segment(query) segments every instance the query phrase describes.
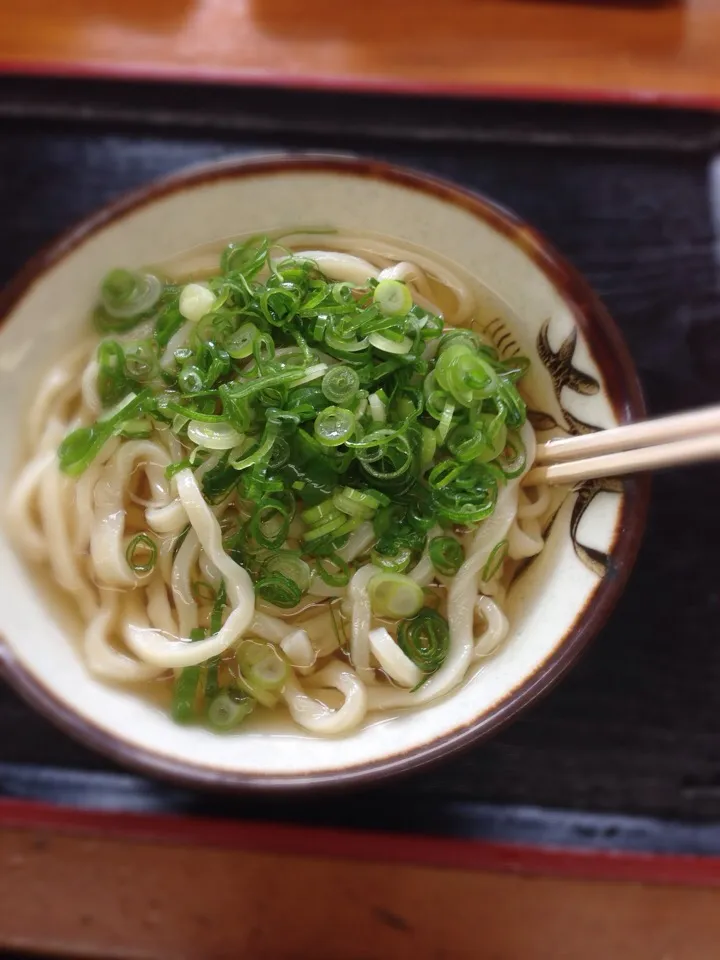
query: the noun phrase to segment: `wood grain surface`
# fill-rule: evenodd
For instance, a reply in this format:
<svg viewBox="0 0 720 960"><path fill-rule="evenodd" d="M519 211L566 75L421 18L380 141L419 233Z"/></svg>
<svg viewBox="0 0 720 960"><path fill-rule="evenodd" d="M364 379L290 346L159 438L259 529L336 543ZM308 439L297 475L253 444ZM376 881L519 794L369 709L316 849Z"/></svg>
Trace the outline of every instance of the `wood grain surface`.
<svg viewBox="0 0 720 960"><path fill-rule="evenodd" d="M377 88L577 99L594 98L720 106L720 0L641 0L635 3L520 0L405 0L336 3L328 0L194 0L29 0L0 6L0 62L7 70L209 79L245 82L372 89Z"/></svg>
<svg viewBox="0 0 720 960"><path fill-rule="evenodd" d="M221 958L345 960L485 958L499 960L703 960L716 956L720 930L720 889L582 881L380 863L367 863L193 846L59 835L49 831L0 830L0 948L78 957L210 960Z"/></svg>

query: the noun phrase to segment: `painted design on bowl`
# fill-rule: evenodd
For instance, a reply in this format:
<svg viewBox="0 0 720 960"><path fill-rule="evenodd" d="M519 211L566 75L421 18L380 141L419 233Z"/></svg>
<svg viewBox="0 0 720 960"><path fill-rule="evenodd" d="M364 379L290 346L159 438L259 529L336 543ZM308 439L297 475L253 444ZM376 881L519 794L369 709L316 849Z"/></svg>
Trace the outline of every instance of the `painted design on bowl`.
<svg viewBox="0 0 720 960"><path fill-rule="evenodd" d="M554 351L549 342L550 321L546 320L540 329L536 341L538 359L550 377L553 391L562 418L562 422L546 411L533 409L528 411L528 416L536 433L551 433L555 435L576 436L591 433L603 429L576 417L562 400L562 391L566 389L583 396L594 396L600 393L601 387L597 379L578 368L574 362L579 332L575 326L563 340L558 349ZM584 515L598 494L608 492L622 497L624 490L623 481L618 478L601 478L583 481L574 488L575 499L569 521L569 533L576 555L587 568L601 578L607 574L611 563L611 553L584 544L579 540L578 531ZM490 338L502 359L509 359L521 354L521 348L510 329L501 317L497 317L488 323L483 332ZM562 504L559 504L545 525L544 534L548 533L556 518ZM527 569L537 558L531 557L521 565L519 573Z"/></svg>

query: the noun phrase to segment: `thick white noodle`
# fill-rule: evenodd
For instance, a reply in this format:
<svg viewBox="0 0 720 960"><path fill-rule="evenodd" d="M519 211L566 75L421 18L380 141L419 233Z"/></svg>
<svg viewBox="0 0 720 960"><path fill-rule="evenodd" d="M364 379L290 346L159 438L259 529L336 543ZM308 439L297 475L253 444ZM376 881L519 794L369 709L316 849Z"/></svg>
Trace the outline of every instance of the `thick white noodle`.
<svg viewBox="0 0 720 960"><path fill-rule="evenodd" d="M415 567L407 575L422 587L427 587L435 579L436 573L429 554L429 544L432 539L442 534L442 529L436 525L428 532L427 542L422 555Z"/></svg>
<svg viewBox="0 0 720 960"><path fill-rule="evenodd" d="M27 438L31 448L36 449L46 431L49 422L62 419L64 430L67 426L65 414L65 409L70 400L76 398L78 393L78 379L81 375L95 346L94 341L84 340L66 355L44 375L33 401L28 417L28 433Z"/></svg>
<svg viewBox="0 0 720 960"><path fill-rule="evenodd" d="M452 317L453 323L461 323L469 319L475 309L475 296L468 282L449 267L433 258L414 250L410 252L406 248L383 239L365 235L348 233L338 234L329 233L322 235L303 234L288 235L287 241L293 248L305 246L305 244L323 242L330 250L337 251L351 250L356 254L366 258L368 262L377 264L381 270L399 261L409 260L427 274L436 278L453 292L457 305Z"/></svg>
<svg viewBox="0 0 720 960"><path fill-rule="evenodd" d="M54 578L60 586L75 598L84 618L92 617L97 609L97 597L84 572L79 569L80 558L73 548L73 532L70 525L73 515L72 509L75 493L74 482L60 471L56 457L45 469L41 478L39 494L39 509L44 532L51 547L48 557Z"/></svg>
<svg viewBox="0 0 720 960"><path fill-rule="evenodd" d="M304 674L309 674L316 660L316 653L305 630L297 629L281 641L280 646L293 668Z"/></svg>
<svg viewBox="0 0 720 960"><path fill-rule="evenodd" d="M100 453L93 462L78 479L75 486L75 503L74 507L75 525L74 548L78 554L88 553L94 521L94 489L101 476L104 465L117 448L120 441L116 438L111 438L104 446Z"/></svg>
<svg viewBox="0 0 720 960"><path fill-rule="evenodd" d="M295 253L296 257L314 261L320 270L327 278L337 281L348 282L358 286L364 286L370 278L377 278L378 272L371 263L356 256L336 251L303 250Z"/></svg>
<svg viewBox="0 0 720 960"><path fill-rule="evenodd" d="M477 615L485 621L486 626L483 632L475 641L473 652L473 659L478 659L486 657L494 653L506 637L509 631L509 623L506 616L498 604L493 598L486 596L478 596L475 608Z"/></svg>
<svg viewBox="0 0 720 960"><path fill-rule="evenodd" d="M168 452L172 461L177 462L183 460L187 453L185 448L178 437L172 431L169 424L156 424L155 431L155 437L164 445Z"/></svg>
<svg viewBox="0 0 720 960"><path fill-rule="evenodd" d="M367 708L367 690L354 670L338 661L332 661L309 678L315 688L336 688L344 697L344 702L339 708L334 709L304 691L296 677L292 675L284 687L282 695L294 720L301 726L314 733L326 735L344 733L359 725L365 715Z"/></svg>
<svg viewBox="0 0 720 960"><path fill-rule="evenodd" d="M124 443L105 467L94 488L95 513L90 543L90 550L95 578L103 585L121 587L133 586L138 580L138 575L131 570L126 559L125 529L126 515L124 500L133 473L137 465L141 465L146 475L156 506L166 505L170 499L169 485L164 472L170 461L169 456L162 446L149 440L137 440Z"/></svg>
<svg viewBox="0 0 720 960"><path fill-rule="evenodd" d="M303 621L302 626L309 638L318 658L330 655L338 648L339 642L337 632L337 628L333 619L333 613L326 608L318 615Z"/></svg>
<svg viewBox="0 0 720 960"><path fill-rule="evenodd" d="M369 642L371 650L378 664L391 680L402 687L413 688L423 679L423 673L409 658L395 641L384 626L370 631L369 636Z"/></svg>
<svg viewBox="0 0 720 960"><path fill-rule="evenodd" d="M86 407L92 415L92 418L96 418L102 412L102 403L98 392L97 383L97 378L99 365L96 359L92 359L85 368L82 375L81 384L82 399Z"/></svg>
<svg viewBox="0 0 720 960"><path fill-rule="evenodd" d="M222 582L222 578L218 570L204 551L201 550L198 561L198 566L202 580L211 585L216 591Z"/></svg>
<svg viewBox="0 0 720 960"><path fill-rule="evenodd" d="M293 633L297 628L279 618L260 612L256 610L248 634L278 645Z"/></svg>
<svg viewBox="0 0 720 960"><path fill-rule="evenodd" d="M370 563L356 570L349 584L348 595L350 606L351 627L350 658L361 680L372 680L375 675L370 665L370 650L369 637L372 615L368 586L371 579L380 571Z"/></svg>
<svg viewBox="0 0 720 960"><path fill-rule="evenodd" d="M545 485L535 489L537 495L535 501L529 499L528 492L528 487L521 488L518 512L518 517L522 520L542 517L549 509L551 502L551 490L549 486Z"/></svg>
<svg viewBox="0 0 720 960"><path fill-rule="evenodd" d="M200 545L196 532L191 528L177 551L172 565L170 583L174 607L177 615L179 637L189 637L191 631L199 625L199 610L192 589L193 571L200 553Z"/></svg>
<svg viewBox="0 0 720 960"><path fill-rule="evenodd" d="M163 534L170 533L178 534L187 526L188 520L185 510L180 500L176 498L164 506L156 507L151 506L146 509L145 514L148 524L155 532Z"/></svg>
<svg viewBox="0 0 720 960"><path fill-rule="evenodd" d="M539 521L534 518L521 520L517 517L508 534L508 556L512 559L522 559L536 555L543 549L544 541Z"/></svg>
<svg viewBox="0 0 720 960"><path fill-rule="evenodd" d="M346 544L336 552L345 562L350 563L363 554L372 546L375 540L375 534L373 528L372 523L365 521L358 526L351 534Z"/></svg>
<svg viewBox="0 0 720 960"><path fill-rule="evenodd" d="M221 456L218 452L210 455L194 472L195 477L197 481L201 481L205 474L216 467L220 461Z"/></svg>
<svg viewBox="0 0 720 960"><path fill-rule="evenodd" d="M49 549L47 537L40 520L35 520L40 487L44 473L53 466L57 457L55 449L41 450L23 468L10 492L5 515L7 530L13 540L28 559L37 562L47 560L49 556Z"/></svg>
<svg viewBox="0 0 720 960"><path fill-rule="evenodd" d="M158 572L147 585L146 591L147 595L147 612L150 623L154 628L172 636L178 635L179 628L168 594L167 586L159 572Z"/></svg>
<svg viewBox="0 0 720 960"><path fill-rule="evenodd" d="M191 643L184 639L172 639L155 630L130 625L126 633L126 643L141 660L164 667L178 668L199 664L211 657L221 655L232 644L245 634L253 619L255 611L254 588L247 572L222 550L222 535L218 521L206 502L191 470L186 468L178 473L175 478L178 493L200 545L220 573L224 580L231 611L221 629L211 637Z"/></svg>
<svg viewBox="0 0 720 960"><path fill-rule="evenodd" d="M333 598L344 597L347 592L347 587L334 586L326 583L322 579L317 573L312 573L311 578L310 585L308 589L308 594L315 597L322 598Z"/></svg>
<svg viewBox="0 0 720 960"><path fill-rule="evenodd" d="M432 295L426 275L415 263L407 261L401 261L383 269L378 276L379 280L391 279L404 281L405 283L412 284L416 287L418 292L425 298L430 299Z"/></svg>
<svg viewBox="0 0 720 960"><path fill-rule="evenodd" d="M115 681L128 683L144 681L155 678L162 669L138 661L117 649L113 644L111 639L114 625L118 615L119 596L114 590L101 590L102 607L88 622L84 638L84 649L87 665L91 672L98 676Z"/></svg>
<svg viewBox="0 0 720 960"><path fill-rule="evenodd" d="M189 320L182 325L170 339L160 360L160 366L164 369L168 369L172 367L175 361L174 357L175 351L184 346L194 326L193 322Z"/></svg>

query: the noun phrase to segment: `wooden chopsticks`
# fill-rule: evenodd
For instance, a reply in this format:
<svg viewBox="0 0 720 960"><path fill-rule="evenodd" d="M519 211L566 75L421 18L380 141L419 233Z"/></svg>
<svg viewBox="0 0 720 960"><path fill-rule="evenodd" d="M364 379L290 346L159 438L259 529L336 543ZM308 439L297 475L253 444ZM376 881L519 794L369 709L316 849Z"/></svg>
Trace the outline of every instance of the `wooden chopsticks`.
<svg viewBox="0 0 720 960"><path fill-rule="evenodd" d="M534 466L523 481L528 484L561 484L602 477L607 477L720 458L720 405L699 410L632 424L577 437L555 439L538 445Z"/></svg>

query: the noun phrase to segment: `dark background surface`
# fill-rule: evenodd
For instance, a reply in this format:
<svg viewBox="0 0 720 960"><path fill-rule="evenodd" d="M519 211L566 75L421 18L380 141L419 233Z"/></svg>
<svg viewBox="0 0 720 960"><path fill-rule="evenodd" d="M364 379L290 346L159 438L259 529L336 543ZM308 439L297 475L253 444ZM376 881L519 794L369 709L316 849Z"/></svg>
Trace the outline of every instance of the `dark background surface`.
<svg viewBox="0 0 720 960"><path fill-rule="evenodd" d="M537 226L583 271L609 307L626 337L654 415L720 400L720 304L711 193L711 164L720 136L720 118L708 115L303 94L5 80L0 81L0 283L5 283L38 248L81 217L133 187L189 164L244 152L283 149L357 152L437 173L495 198ZM720 588L718 564L720 466L712 465L659 474L654 481L648 532L627 591L608 624L581 662L551 694L493 740L407 779L372 789L307 801L205 796L129 775L59 733L0 685L0 794L116 809L186 812L580 844L720 852L720 746Z"/></svg>

